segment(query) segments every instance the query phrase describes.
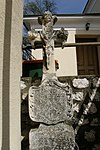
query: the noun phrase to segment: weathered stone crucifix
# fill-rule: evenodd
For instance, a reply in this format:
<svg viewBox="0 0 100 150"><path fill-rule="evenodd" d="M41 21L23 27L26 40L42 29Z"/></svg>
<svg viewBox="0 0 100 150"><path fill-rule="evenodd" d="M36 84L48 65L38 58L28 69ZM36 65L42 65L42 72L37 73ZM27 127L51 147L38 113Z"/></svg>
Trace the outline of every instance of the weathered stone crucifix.
<svg viewBox="0 0 100 150"><path fill-rule="evenodd" d="M30 41L34 48L34 42L37 41L42 41L43 47L43 58L44 62L43 67L43 77L44 75L41 85L38 87L34 86L30 87L29 92L29 114L32 121L41 123L40 124L40 125L36 130L32 129L30 130L29 139L30 146L29 149L32 150L74 150L75 144L75 140L74 131L72 125L73 109L72 90L69 84L67 83L63 84L58 81L54 74L55 74L55 70L54 51L54 39L58 40L63 43L67 39L67 35L62 27L60 31L53 31L53 26L56 22L57 21L57 17L52 15L51 13L47 11L40 17L38 17L38 21L41 26L42 24L42 31L39 33L34 30L33 31L29 31L28 34Z"/></svg>
<svg viewBox="0 0 100 150"><path fill-rule="evenodd" d="M35 30L32 30L28 32L28 36L32 45L34 46L34 42L39 40L40 41L42 42L43 46L43 58L44 62L43 69L43 74L51 74L55 73L55 69L54 52L54 41L55 39L58 40L63 43L66 39L67 40L68 33L65 30L64 32L64 28L60 28L62 29L59 31L54 31L53 29L53 25L57 22L57 18L56 16L52 16L51 12L48 11L44 13L43 16L38 17L38 22L41 26L42 24L42 32L38 33L39 32L35 32Z"/></svg>

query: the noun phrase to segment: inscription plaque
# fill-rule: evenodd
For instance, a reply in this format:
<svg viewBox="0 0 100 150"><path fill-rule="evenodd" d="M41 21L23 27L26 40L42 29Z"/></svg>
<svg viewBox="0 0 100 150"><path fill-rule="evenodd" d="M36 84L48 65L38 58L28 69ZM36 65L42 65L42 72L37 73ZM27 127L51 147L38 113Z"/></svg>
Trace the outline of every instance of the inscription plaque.
<svg viewBox="0 0 100 150"><path fill-rule="evenodd" d="M56 124L63 121L71 121L73 113L72 105L73 105L71 94L72 94L70 86L67 84L63 84L61 83L57 80L47 79L49 80L45 80L39 87L32 86L29 91L29 113L30 117L33 121L46 123L47 124Z"/></svg>

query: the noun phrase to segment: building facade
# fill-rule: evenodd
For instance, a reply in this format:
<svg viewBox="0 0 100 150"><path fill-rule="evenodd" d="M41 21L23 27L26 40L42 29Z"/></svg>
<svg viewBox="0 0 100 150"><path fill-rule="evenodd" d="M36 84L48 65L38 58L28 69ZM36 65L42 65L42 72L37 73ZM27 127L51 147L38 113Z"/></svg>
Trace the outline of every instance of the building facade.
<svg viewBox="0 0 100 150"><path fill-rule="evenodd" d="M87 75L99 75L100 57L100 48L98 44L96 43L100 41L100 15L95 15L91 14L87 15L82 14L83 15L67 15L59 16L58 14L58 20L56 24L54 26L54 30L60 30L61 27L65 27L63 28L68 31L68 38L66 42L71 44L78 43L90 43L90 45L78 46L74 46L64 47L64 49L63 49L60 47L55 48L55 60L58 60L59 64L59 70L57 70L57 76L68 76ZM41 29L41 26L38 24L37 17L31 17L33 16L29 17L25 17L24 19L24 22L27 27L28 30L30 30L32 26L38 31L42 30ZM42 59L42 54L41 50L37 49L39 50L33 50L33 54L36 58L37 59ZM91 43L94 43L94 45L91 45ZM86 26L89 25L89 27Z"/></svg>
<svg viewBox="0 0 100 150"><path fill-rule="evenodd" d="M86 5L83 11L83 14L90 13L96 13L94 14L100 13L99 4L100 6L100 1L98 0L88 0Z"/></svg>

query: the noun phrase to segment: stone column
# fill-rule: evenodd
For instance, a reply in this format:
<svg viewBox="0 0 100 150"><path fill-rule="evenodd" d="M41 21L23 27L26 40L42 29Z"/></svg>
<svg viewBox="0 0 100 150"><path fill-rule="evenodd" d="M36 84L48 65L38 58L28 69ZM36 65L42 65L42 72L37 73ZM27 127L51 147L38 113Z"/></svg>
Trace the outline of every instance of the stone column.
<svg viewBox="0 0 100 150"><path fill-rule="evenodd" d="M5 16L5 0L4 1L0 1L0 148L1 150L2 140L2 97L1 99L2 95L2 80L3 74L2 76L3 64L3 52L4 38L4 30Z"/></svg>
<svg viewBox="0 0 100 150"><path fill-rule="evenodd" d="M2 136L1 149L4 150L19 150L21 149L21 145L20 118L20 86L21 66L21 52L22 34L23 14L23 4L22 0L3 0L5 1L0 1L0 7L1 5L0 11L3 13L0 13L1 17L0 24L0 33L2 33L0 39L1 54L0 63L0 83L2 88L0 92L2 100L1 99L2 107L0 110L2 110L2 118L0 121L2 120ZM0 128L1 126L1 121L0 123Z"/></svg>

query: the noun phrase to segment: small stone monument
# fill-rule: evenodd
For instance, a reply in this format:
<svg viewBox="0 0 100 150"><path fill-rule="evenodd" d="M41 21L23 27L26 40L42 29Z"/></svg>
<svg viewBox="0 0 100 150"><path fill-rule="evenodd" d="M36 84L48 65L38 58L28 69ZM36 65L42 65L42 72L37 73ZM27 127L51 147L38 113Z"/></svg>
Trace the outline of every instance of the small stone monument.
<svg viewBox="0 0 100 150"><path fill-rule="evenodd" d="M72 126L73 108L72 94L72 90L70 86L68 83L64 84L60 83L57 78L56 75L55 71L54 50L54 40L58 38L59 39L63 40L62 42L67 39L67 35L62 28L61 31L53 31L53 26L56 22L57 21L57 17L52 15L51 13L47 11L40 17L38 17L38 21L41 26L42 24L42 32L38 33L30 31L29 31L28 35L31 42L33 44L36 39L39 39L43 44L43 58L44 62L43 67L43 77L41 85L39 87L31 86L29 90L29 114L32 121L39 122L40 124L39 128L37 129L31 129L29 135L29 149L32 150L74 150L75 144L75 136L74 131Z"/></svg>

